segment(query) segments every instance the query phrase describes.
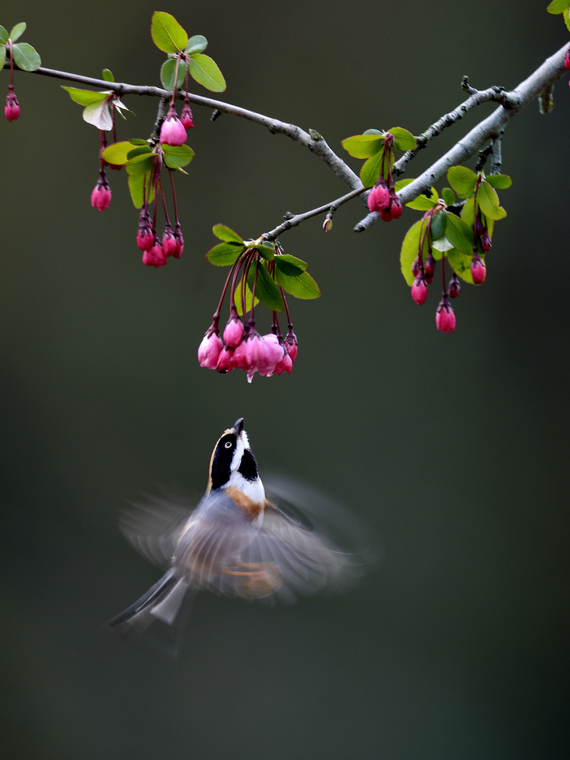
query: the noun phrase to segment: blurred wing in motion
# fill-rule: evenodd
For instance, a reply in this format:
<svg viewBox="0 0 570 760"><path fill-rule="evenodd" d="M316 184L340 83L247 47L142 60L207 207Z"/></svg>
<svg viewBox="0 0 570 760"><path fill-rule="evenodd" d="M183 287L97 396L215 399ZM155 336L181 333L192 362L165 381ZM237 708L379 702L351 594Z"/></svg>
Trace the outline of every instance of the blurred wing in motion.
<svg viewBox="0 0 570 760"><path fill-rule="evenodd" d="M197 501L187 507L181 506L182 498L178 494L170 496L154 496L146 495L147 503L132 503L131 508L123 511L119 520L119 527L124 536L139 553L154 564L162 568L169 568L182 530L189 517Z"/></svg>

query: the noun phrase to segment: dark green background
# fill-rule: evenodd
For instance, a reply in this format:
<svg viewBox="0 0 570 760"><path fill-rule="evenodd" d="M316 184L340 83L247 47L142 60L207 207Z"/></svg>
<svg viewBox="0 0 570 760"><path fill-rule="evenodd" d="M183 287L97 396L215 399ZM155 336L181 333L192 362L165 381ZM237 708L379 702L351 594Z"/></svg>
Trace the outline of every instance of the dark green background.
<svg viewBox="0 0 570 760"><path fill-rule="evenodd" d="M1 190L0 374L2 450L2 756L10 759L104 760L166 758L260 760L375 758L420 760L568 758L568 459L570 90L560 83L553 114L541 117L535 103L512 122L503 141L504 168L515 184L501 196L510 215L497 228L484 288L466 287L456 305L457 331L445 336L435 330L436 285L422 309L413 304L399 270L399 246L417 211L358 236L351 231L363 212L358 200L340 209L326 237L317 219L282 237L287 252L307 260L323 292L321 301L292 303L301 350L292 376L247 382L242 371L223 377L198 367L195 352L217 302L225 273L207 264L203 255L215 243L210 227L220 221L251 237L277 225L286 211L300 212L342 195L347 189L307 150L254 124L225 116L212 125L209 112L197 107L190 141L197 158L178 183L186 246L182 259L160 270L144 268L134 241L138 217L127 196L124 173L111 172L113 205L101 215L88 202L97 174L98 136L55 80L20 74L15 79L22 110L18 123L0 122ZM321 132L338 152L341 139L371 127L403 126L417 134L464 98L458 84L465 73L477 87L516 85L569 37L560 18L547 15L544 2L502 0L419 2L173 2L165 6L192 34L203 33L228 82L226 100ZM164 483L202 492L211 448L221 431L243 415L261 470L279 467L334 495L381 537L386 559L357 590L338 598L320 597L273 610L205 595L198 597L178 662L156 661L117 642L102 625L156 581L157 571L134 553L117 531L117 514L125 502ZM24 39L39 48L45 66L96 76L108 66L121 81L155 84L163 57L149 40L152 3L5 2L0 23L29 22ZM432 144L410 169L413 177L493 107L485 106ZM148 135L156 102L133 97L125 101L138 114L119 126L121 138Z"/></svg>

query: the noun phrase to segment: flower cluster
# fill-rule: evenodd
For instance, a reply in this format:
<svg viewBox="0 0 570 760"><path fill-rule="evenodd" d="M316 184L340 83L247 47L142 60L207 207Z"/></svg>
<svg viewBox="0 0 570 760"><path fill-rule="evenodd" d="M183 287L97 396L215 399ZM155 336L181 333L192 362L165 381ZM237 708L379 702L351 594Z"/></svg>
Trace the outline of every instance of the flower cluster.
<svg viewBox="0 0 570 760"><path fill-rule="evenodd" d="M275 277L275 264L272 260L267 266L257 249L246 247L232 266L226 280L218 307L198 349L198 359L201 366L225 374L235 369L245 370L249 383L256 372L265 377L292 372L293 364L297 357L298 345L283 288L278 288L288 318L288 331L284 338L281 332L277 310L273 310L273 319L271 331L261 336L255 326L254 313L259 280L267 287L267 278ZM228 321L221 336L219 328L220 315L224 299L231 283L231 301Z"/></svg>
<svg viewBox="0 0 570 760"><path fill-rule="evenodd" d="M382 219L387 222L400 218L402 211L402 205L395 191L391 168L393 161L393 151L394 137L389 131L383 134L384 140L384 146L382 152L380 177L370 192L367 199L368 207L371 212L379 212Z"/></svg>

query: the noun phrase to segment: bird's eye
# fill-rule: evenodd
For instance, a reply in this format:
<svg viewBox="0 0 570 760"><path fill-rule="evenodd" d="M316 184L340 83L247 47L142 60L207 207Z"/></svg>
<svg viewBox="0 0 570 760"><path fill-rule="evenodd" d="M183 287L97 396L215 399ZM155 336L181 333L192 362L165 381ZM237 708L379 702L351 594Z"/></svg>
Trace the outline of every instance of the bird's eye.
<svg viewBox="0 0 570 760"><path fill-rule="evenodd" d="M232 443L229 441L228 440L225 444L225 448L228 449L232 447Z"/></svg>

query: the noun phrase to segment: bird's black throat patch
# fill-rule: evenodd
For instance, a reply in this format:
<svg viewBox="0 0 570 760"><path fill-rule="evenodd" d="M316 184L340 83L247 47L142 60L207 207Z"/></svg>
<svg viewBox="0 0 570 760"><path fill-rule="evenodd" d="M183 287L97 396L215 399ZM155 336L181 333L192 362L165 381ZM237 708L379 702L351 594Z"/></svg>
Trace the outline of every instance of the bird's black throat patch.
<svg viewBox="0 0 570 760"><path fill-rule="evenodd" d="M258 476L257 464L255 458L249 449L244 449L241 461L238 470L245 479L249 481L254 481Z"/></svg>

